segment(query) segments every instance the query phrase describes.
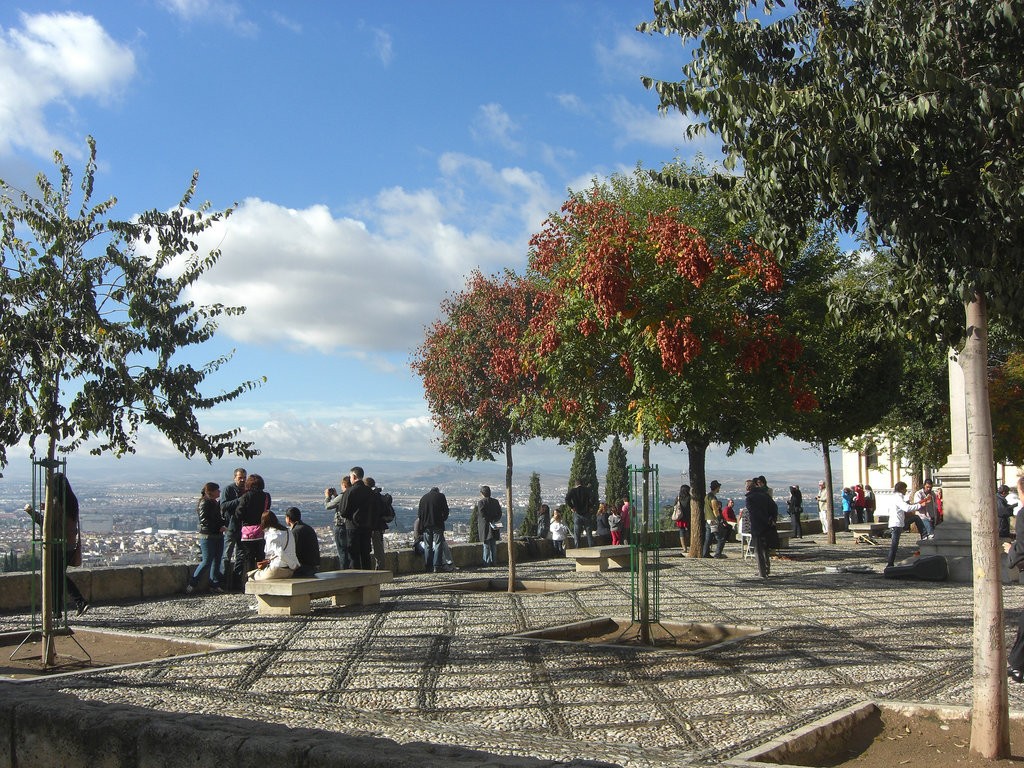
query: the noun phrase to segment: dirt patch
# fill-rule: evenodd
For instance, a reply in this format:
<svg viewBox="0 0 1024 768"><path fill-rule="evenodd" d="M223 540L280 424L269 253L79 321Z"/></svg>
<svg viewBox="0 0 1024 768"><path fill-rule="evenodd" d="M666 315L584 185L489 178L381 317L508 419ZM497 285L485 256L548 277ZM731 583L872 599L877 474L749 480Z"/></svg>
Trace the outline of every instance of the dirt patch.
<svg viewBox="0 0 1024 768"><path fill-rule="evenodd" d="M819 766L826 768L837 768L843 766L885 766L889 768L948 768L952 766L963 768L1019 768L1024 762L1024 721L1013 719L1010 723L1011 757L1000 760L987 760L970 751L970 721L963 719L945 720L930 715L910 716L882 709L874 712L851 729L849 733L836 739L833 749L823 752L819 750L812 756L788 755L785 760L786 765Z"/></svg>
<svg viewBox="0 0 1024 768"><path fill-rule="evenodd" d="M54 666L44 667L42 660L42 641L39 633L10 633L0 636L0 678L20 680L134 664L228 649L232 646L191 641L157 636L89 630L77 630L55 636L56 660Z"/></svg>
<svg viewBox="0 0 1024 768"><path fill-rule="evenodd" d="M602 645L622 646L639 649L651 649L690 652L724 644L762 633L763 629L719 624L651 622L646 636L639 622L606 618L601 618L520 634L516 637Z"/></svg>

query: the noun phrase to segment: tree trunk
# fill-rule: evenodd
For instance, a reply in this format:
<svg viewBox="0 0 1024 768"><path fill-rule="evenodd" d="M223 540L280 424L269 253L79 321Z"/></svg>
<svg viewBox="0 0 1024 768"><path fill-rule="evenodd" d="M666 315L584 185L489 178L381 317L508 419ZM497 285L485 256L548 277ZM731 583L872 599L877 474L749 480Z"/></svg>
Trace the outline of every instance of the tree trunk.
<svg viewBox="0 0 1024 768"><path fill-rule="evenodd" d="M54 613L61 607L55 604L58 558L65 556L57 551L57 527L63 524L57 514L52 480L56 451L56 438L51 435L48 443L45 487L43 495L44 505L42 531L43 539L41 585L41 620L42 640L41 662L44 668L53 666L56 661Z"/></svg>
<svg viewBox="0 0 1024 768"><path fill-rule="evenodd" d="M647 557L647 549L650 544L650 495L649 491L650 461L650 441L645 437L643 443L642 493L643 497L642 508L642 521L639 542L635 552L637 559L637 582L639 590L640 641L643 645L652 645L650 613L650 598L648 586ZM635 521L630 523L635 526Z"/></svg>
<svg viewBox="0 0 1024 768"><path fill-rule="evenodd" d="M506 492L507 520L508 572L508 592L515 592L516 574L514 532L514 514L512 496L513 463L512 452L512 441L510 435L506 440L505 452L506 458L505 488Z"/></svg>
<svg viewBox="0 0 1024 768"><path fill-rule="evenodd" d="M825 477L826 489L828 496L827 506L828 528L828 542L833 545L836 543L834 505L834 490L832 478L832 471L830 451L830 445L827 439L823 438L821 443L823 452L823 457L825 472Z"/></svg>
<svg viewBox="0 0 1024 768"><path fill-rule="evenodd" d="M975 294L972 301L965 304L968 335L960 359L964 373L970 465L972 545L974 580L974 624L973 707L971 719L971 750L988 759L1002 759L1010 756L1006 662L1000 573L1001 555L995 517L995 487L992 480L993 454L991 419L987 381L987 305L984 295Z"/></svg>
<svg viewBox="0 0 1024 768"><path fill-rule="evenodd" d="M703 504L706 491L706 452L710 441L705 438L693 436L687 438L686 442L689 466L689 478L691 489L691 520L690 527L691 531L689 557L700 557L702 549L704 530Z"/></svg>

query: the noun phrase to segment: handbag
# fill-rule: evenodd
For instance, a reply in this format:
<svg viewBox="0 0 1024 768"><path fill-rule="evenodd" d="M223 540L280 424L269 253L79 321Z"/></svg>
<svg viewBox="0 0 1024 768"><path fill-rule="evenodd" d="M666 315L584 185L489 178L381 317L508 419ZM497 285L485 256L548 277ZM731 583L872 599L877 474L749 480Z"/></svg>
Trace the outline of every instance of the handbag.
<svg viewBox="0 0 1024 768"><path fill-rule="evenodd" d="M677 500L674 506L671 518L673 522L678 522L683 519L684 513L682 506L678 500Z"/></svg>
<svg viewBox="0 0 1024 768"><path fill-rule="evenodd" d="M241 538L243 541L250 540L259 540L264 538L262 527L258 524L253 525L243 525L242 528Z"/></svg>
<svg viewBox="0 0 1024 768"><path fill-rule="evenodd" d="M774 526L766 528L762 534L763 541L765 546L770 549L778 549L780 546L780 541L778 531Z"/></svg>

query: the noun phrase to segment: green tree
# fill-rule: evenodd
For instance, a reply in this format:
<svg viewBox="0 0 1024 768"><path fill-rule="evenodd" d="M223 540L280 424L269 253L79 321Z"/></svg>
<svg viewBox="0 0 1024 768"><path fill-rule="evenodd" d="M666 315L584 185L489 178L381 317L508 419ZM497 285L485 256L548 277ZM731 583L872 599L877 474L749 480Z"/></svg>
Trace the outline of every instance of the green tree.
<svg viewBox="0 0 1024 768"><path fill-rule="evenodd" d="M681 110L691 122L690 135L713 133L719 137L730 168L742 164L744 196L732 198L738 218L755 218L782 248L798 239L807 220L831 220L846 232L862 228L868 244L891 247L904 272L907 291L896 297L948 345L956 349L965 374L971 478L973 554L975 581L975 664L971 749L990 759L1009 755L1008 718L999 544L993 514L991 421L986 380L988 319L991 312L1018 325L1024 317L1024 284L1014 278L1024 267L1024 152L1024 90L1020 89L1022 16L1015 4L992 0L955 0L924 5L903 0L830 0L783 9L774 2L674 0L655 3L653 20L639 29L677 35L692 53L680 82L643 81L657 90L662 108ZM939 302L920 300L942 279L940 297L957 296L964 312L952 323ZM724 185L738 180L722 176Z"/></svg>
<svg viewBox="0 0 1024 768"><path fill-rule="evenodd" d="M995 455L1000 461L1012 463L1019 467L1024 466L1024 353L1018 351L1009 353L1004 361L993 367L990 374L990 399L992 404L994 449Z"/></svg>
<svg viewBox="0 0 1024 768"><path fill-rule="evenodd" d="M538 515L542 501L540 478L538 472L532 472L530 479L530 488L529 497L523 520L519 528L520 536L533 536L536 534Z"/></svg>
<svg viewBox="0 0 1024 768"><path fill-rule="evenodd" d="M610 507L614 504L629 496L630 490L627 454L618 436L615 435L608 452L608 462L605 485L605 499Z"/></svg>
<svg viewBox="0 0 1024 768"><path fill-rule="evenodd" d="M512 493L513 446L533 437L538 420L534 412L537 386L535 374L523 362L522 339L538 305L533 285L508 270L501 278L487 279L478 271L471 274L464 291L443 301L440 318L427 329L424 341L414 354L410 366L422 379L428 406L441 437L441 450L458 461L493 461L496 453L504 453L506 460L505 480L509 563L509 592L515 589L514 539ZM471 537L476 529L471 520Z"/></svg>
<svg viewBox="0 0 1024 768"><path fill-rule="evenodd" d="M199 391L205 379L228 360L222 357L198 369L178 358L180 350L208 341L215 333L218 316L242 314L244 307L197 306L180 298L217 260L220 252L201 253L195 239L231 212L212 212L208 203L189 210L199 176L195 175L178 205L167 213L153 208L127 220L108 218L117 199L92 204L97 148L90 136L89 151L76 208L73 174L59 152L54 155L60 181L55 185L42 173L37 178L38 198L0 180L0 403L0 467L7 463L6 449L25 437L34 453L41 448L51 466L58 453L70 453L93 440L92 453L132 454L140 426L154 426L185 456L201 455L209 461L230 452L247 457L257 454L250 442L238 439L239 429L210 435L202 430L197 414L235 399L258 384L248 381L213 396ZM50 569L43 563L43 664L53 664ZM47 471L47 516L51 509L51 469ZM44 559L54 555L52 542L44 541ZM53 521L44 521L44 531L53 531Z"/></svg>
<svg viewBox="0 0 1024 768"><path fill-rule="evenodd" d="M599 489L595 454L593 444L586 440L575 443L573 460L570 468L569 481L569 487L572 488L581 483L589 491L591 503L590 514L593 515L596 511L599 500ZM574 517L570 508L570 519L565 523L573 531ZM578 541L576 546L581 546Z"/></svg>
<svg viewBox="0 0 1024 768"><path fill-rule="evenodd" d="M863 262L857 253L842 253L832 230L825 228L815 233L801 251L784 265L784 285L779 312L790 331L799 337L804 347L803 359L807 372L806 384L818 402L817 409L791 412L786 419L785 433L794 438L820 446L824 464L824 472L830 503L833 495L831 447L867 433L875 428L886 413L899 410L895 405L901 381L902 347L890 333L883 333L878 326L882 319L880 309L869 305L869 299L877 295L885 274L874 266L875 260ZM840 317L830 308L838 303L847 307ZM829 524L829 541L835 543L835 527Z"/></svg>

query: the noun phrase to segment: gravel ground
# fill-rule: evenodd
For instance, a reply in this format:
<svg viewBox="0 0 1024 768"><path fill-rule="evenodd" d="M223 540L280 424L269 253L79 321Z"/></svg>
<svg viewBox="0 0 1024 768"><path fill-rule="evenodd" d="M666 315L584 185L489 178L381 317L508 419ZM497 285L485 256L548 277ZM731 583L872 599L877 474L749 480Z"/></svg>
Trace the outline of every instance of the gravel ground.
<svg viewBox="0 0 1024 768"><path fill-rule="evenodd" d="M704 622L760 627L766 632L720 647L693 653L520 640L510 635L600 616L631 617L629 572L576 573L568 560L520 564L520 579L557 581L580 589L542 594L442 590L442 585L471 578L500 578L503 572L496 568L445 574L400 576L383 586L380 606L334 608L326 601L315 601L312 615L301 617L258 617L251 597L236 594L189 596L147 602L93 607L76 625L245 645L241 650L33 682L93 701L126 703L165 711L202 712L412 742L459 745L495 753L558 760L594 760L631 767L713 765L853 703L872 698L968 705L971 699L971 585L887 580L880 575L886 552L852 542L845 534L837 545L829 547L821 536L794 541L787 559L773 560L771 577L763 582L735 544L726 548L727 559L687 559L677 550L663 550L658 574L660 616L666 623ZM1017 585L1004 588L1009 643L1024 591ZM0 631L22 630L31 624L27 615L0 614ZM826 566L870 564L872 573L826 572ZM1010 708L1021 709L1024 685L1010 689Z"/></svg>

